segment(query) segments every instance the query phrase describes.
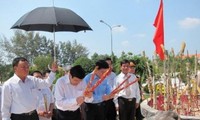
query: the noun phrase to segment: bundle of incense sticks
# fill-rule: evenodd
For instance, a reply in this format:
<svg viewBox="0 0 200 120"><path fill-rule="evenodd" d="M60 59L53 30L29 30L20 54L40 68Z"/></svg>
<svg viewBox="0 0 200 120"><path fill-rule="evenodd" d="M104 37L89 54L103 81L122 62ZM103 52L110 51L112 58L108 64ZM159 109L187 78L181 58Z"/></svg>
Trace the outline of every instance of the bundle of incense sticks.
<svg viewBox="0 0 200 120"><path fill-rule="evenodd" d="M111 68L109 68L101 77L95 84L96 85L92 86L91 91L93 91L104 81L102 80L106 80L105 79L111 72Z"/></svg>
<svg viewBox="0 0 200 120"><path fill-rule="evenodd" d="M130 74L126 79L121 82L110 94L112 94L116 93L117 90L128 80L131 76Z"/></svg>
<svg viewBox="0 0 200 120"><path fill-rule="evenodd" d="M89 92L92 85L93 80L94 80L95 75L98 69L98 66L96 66L91 75L90 80L87 85L86 90L85 88L84 94L85 96L88 92L88 90Z"/></svg>
<svg viewBox="0 0 200 120"><path fill-rule="evenodd" d="M112 71L110 67L101 77L92 87L90 82L91 82L95 79L90 79L89 84L88 82L89 86L88 84L89 88L87 87L84 93L85 94L89 93L87 92L92 92L104 81L102 80L106 80L105 79L111 72ZM92 77L92 76L91 75L91 77Z"/></svg>
<svg viewBox="0 0 200 120"><path fill-rule="evenodd" d="M87 85L87 88L90 88L92 84L92 82L94 79L96 73L98 69L98 66L96 66L92 73L91 78L90 76L90 80Z"/></svg>
<svg viewBox="0 0 200 120"><path fill-rule="evenodd" d="M44 102L45 108L45 112L48 112L47 99L47 98L46 94L43 94Z"/></svg>
<svg viewBox="0 0 200 120"><path fill-rule="evenodd" d="M118 93L122 90L130 86L138 81L138 78L137 78L133 81L122 87L119 86L122 86L125 82L126 81L130 78L130 76L128 76L129 78L125 79L121 84L110 93L110 95L114 95Z"/></svg>

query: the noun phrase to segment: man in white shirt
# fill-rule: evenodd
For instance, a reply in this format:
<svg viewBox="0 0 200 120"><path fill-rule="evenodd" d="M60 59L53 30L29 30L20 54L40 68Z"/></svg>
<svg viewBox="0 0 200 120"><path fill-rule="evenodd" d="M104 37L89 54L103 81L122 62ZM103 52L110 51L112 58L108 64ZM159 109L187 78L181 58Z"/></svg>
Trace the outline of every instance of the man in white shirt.
<svg viewBox="0 0 200 120"><path fill-rule="evenodd" d="M138 82L135 82L135 83L126 88L122 90L116 95L118 99L118 104L116 106L119 110L119 120L134 120L135 114L135 110L140 101L140 92ZM126 86L130 83L136 80L136 76L133 74L129 73L130 62L127 60L123 60L120 64L121 73L115 78L115 89L118 86L126 79L130 76L130 78L125 82L124 83L122 87L125 86Z"/></svg>
<svg viewBox="0 0 200 120"><path fill-rule="evenodd" d="M54 106L54 97L50 89L51 88L45 87L47 88L39 89L38 89L36 98L37 100L37 112L39 116L39 120L53 120L51 119L52 115ZM42 80L43 76L42 78L42 73L39 71L33 71L32 76L36 77L37 78L41 78Z"/></svg>
<svg viewBox="0 0 200 120"><path fill-rule="evenodd" d="M35 96L37 90L41 88L50 87L52 83L55 78L55 73L53 73L57 70L57 66L56 64L52 64L52 71L49 76L46 80L44 80L27 75L29 74L29 64L26 58L22 57L18 57L14 59L12 64L13 66L14 71L14 75L3 84L2 91L2 105L1 109L2 113L2 120L39 120L36 110L36 103Z"/></svg>
<svg viewBox="0 0 200 120"><path fill-rule="evenodd" d="M85 81L81 80L85 77L85 73L83 69L80 65L78 65L73 67L72 67L69 72L69 74L67 74L64 76L58 79L55 86L55 103L57 110L57 119L60 120L81 120L81 118L80 105L85 101L93 101L92 92L87 94L87 96L84 96L84 92L86 88L86 84Z"/></svg>

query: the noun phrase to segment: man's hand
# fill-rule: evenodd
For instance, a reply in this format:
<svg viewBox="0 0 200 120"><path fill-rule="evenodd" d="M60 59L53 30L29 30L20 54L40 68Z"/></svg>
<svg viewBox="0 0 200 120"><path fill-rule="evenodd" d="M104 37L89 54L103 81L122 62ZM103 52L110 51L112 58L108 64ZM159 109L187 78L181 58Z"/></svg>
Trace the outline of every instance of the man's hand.
<svg viewBox="0 0 200 120"><path fill-rule="evenodd" d="M39 110L38 115L43 117L47 117L48 113L45 111L40 111Z"/></svg>
<svg viewBox="0 0 200 120"><path fill-rule="evenodd" d="M58 66L56 62L53 62L51 66L51 70L52 72L56 72L58 70Z"/></svg>
<svg viewBox="0 0 200 120"><path fill-rule="evenodd" d="M40 116L44 116L45 112L43 111L38 111L38 115Z"/></svg>
<svg viewBox="0 0 200 120"><path fill-rule="evenodd" d="M83 95L86 97L91 98L93 94L93 92L85 92L87 93Z"/></svg>
<svg viewBox="0 0 200 120"><path fill-rule="evenodd" d="M47 113L47 118L51 118L53 114L51 113L53 112L49 111Z"/></svg>
<svg viewBox="0 0 200 120"><path fill-rule="evenodd" d="M110 99L110 95L103 95L102 97L104 101L106 101Z"/></svg>
<svg viewBox="0 0 200 120"><path fill-rule="evenodd" d="M110 99L111 99L115 97L115 94L111 94L109 95Z"/></svg>
<svg viewBox="0 0 200 120"><path fill-rule="evenodd" d="M80 96L76 98L77 104L80 105L84 102L85 97L84 96Z"/></svg>

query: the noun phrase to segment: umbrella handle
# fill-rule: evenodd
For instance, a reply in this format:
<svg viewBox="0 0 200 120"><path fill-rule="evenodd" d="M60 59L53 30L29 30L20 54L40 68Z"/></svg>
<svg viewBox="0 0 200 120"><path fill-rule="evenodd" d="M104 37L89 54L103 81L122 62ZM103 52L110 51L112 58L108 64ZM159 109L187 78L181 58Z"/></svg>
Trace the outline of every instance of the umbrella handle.
<svg viewBox="0 0 200 120"><path fill-rule="evenodd" d="M50 67L49 63L48 65L48 69L51 70L52 70Z"/></svg>

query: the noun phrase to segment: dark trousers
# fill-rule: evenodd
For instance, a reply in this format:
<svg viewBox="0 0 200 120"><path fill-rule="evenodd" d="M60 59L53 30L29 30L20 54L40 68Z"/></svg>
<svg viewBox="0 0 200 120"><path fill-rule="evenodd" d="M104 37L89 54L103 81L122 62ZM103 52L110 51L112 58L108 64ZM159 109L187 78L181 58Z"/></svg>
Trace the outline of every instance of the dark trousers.
<svg viewBox="0 0 200 120"><path fill-rule="evenodd" d="M145 117L141 114L140 104L139 106L136 110L136 115L135 113L136 120L141 120Z"/></svg>
<svg viewBox="0 0 200 120"><path fill-rule="evenodd" d="M16 114L12 113L11 116L11 120L39 120L38 114L37 113L35 109L34 111L32 111L28 113Z"/></svg>
<svg viewBox="0 0 200 120"><path fill-rule="evenodd" d="M57 120L57 109L53 109L53 111L52 120Z"/></svg>
<svg viewBox="0 0 200 120"><path fill-rule="evenodd" d="M105 120L116 120L116 114L117 116L116 111L115 102L114 104L113 99L109 99L111 100L105 101Z"/></svg>
<svg viewBox="0 0 200 120"><path fill-rule="evenodd" d="M80 109L78 109L75 111L64 111L57 109L57 120L81 120L81 116Z"/></svg>
<svg viewBox="0 0 200 120"><path fill-rule="evenodd" d="M82 111L83 119L86 120L105 120L105 103L103 102L94 104L88 103L84 103L84 105L82 105Z"/></svg>
<svg viewBox="0 0 200 120"><path fill-rule="evenodd" d="M135 107L136 101L136 99L134 98L130 99L122 98L124 97L120 97L118 98L119 110L119 120L135 120L135 111L136 109L135 110L136 105Z"/></svg>

